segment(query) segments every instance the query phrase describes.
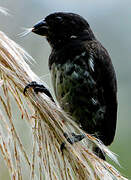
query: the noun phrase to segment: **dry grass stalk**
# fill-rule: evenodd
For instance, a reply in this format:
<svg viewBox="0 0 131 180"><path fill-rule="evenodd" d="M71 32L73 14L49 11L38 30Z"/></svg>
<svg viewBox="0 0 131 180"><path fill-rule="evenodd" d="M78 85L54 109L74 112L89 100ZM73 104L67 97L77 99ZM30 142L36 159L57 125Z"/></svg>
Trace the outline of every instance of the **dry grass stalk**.
<svg viewBox="0 0 131 180"><path fill-rule="evenodd" d="M9 172L11 179L29 179L62 180L85 180L89 179L94 180L126 180L126 178L122 177L111 165L94 155L91 149L91 145L94 144L98 145L110 158L117 162L116 158L106 147L93 137L87 134L85 139L81 142L71 145L68 143L63 135L63 132L71 133L69 132L83 133L73 121L44 94L40 94L36 95L31 89L28 92L26 98L23 94L23 89L29 82L34 81L40 82L40 80L32 71L25 60L30 58L26 52L13 41L7 37L4 33L0 32L0 73L1 77L0 84L0 100L2 109L0 111L0 149ZM31 140L33 145L30 147L30 151L33 154L29 154L25 148L21 139L18 134L17 128L14 124L14 121L12 100L16 102L17 106L21 113L21 117L17 117L17 120L26 119L28 128L30 129L32 136ZM60 145L62 142L66 142L66 148L62 153L60 150ZM5 110L5 114L1 111Z"/></svg>

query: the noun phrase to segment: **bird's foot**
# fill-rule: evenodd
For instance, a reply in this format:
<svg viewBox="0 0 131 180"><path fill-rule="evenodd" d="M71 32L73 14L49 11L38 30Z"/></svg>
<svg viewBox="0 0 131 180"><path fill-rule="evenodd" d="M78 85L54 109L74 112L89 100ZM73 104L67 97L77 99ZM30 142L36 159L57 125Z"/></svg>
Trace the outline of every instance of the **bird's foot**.
<svg viewBox="0 0 131 180"><path fill-rule="evenodd" d="M35 81L33 81L31 82L25 86L24 90L23 94L24 92L24 96L25 95L28 88L33 88L34 92L37 94L39 93L37 92L45 93L49 98L50 96L50 98L54 103L54 100L51 94L47 88L43 85L41 84L39 84Z"/></svg>
<svg viewBox="0 0 131 180"><path fill-rule="evenodd" d="M64 135L68 142L72 145L75 143L80 141L86 137L84 134L80 134L76 135L75 133L70 134L73 136L71 137L69 137L67 133L64 133ZM65 147L65 142L63 142L60 147L60 148L62 152Z"/></svg>

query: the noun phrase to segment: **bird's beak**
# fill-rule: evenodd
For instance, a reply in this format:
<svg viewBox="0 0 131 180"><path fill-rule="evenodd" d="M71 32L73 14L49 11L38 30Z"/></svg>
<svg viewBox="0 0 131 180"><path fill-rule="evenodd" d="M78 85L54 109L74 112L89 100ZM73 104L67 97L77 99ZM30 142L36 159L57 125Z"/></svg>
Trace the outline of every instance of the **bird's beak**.
<svg viewBox="0 0 131 180"><path fill-rule="evenodd" d="M48 26L45 20L42 20L40 21L35 25L34 26L32 29L32 33L33 32L37 34L42 36L46 36L48 33Z"/></svg>

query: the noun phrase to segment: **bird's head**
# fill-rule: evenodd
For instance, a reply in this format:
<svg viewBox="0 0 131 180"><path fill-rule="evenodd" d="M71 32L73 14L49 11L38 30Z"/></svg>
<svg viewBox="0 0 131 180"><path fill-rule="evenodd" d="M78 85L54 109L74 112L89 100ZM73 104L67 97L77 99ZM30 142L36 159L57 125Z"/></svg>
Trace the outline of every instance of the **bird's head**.
<svg viewBox="0 0 131 180"><path fill-rule="evenodd" d="M32 32L42 36L46 36L47 39L52 47L54 47L64 45L71 41L71 40L78 39L82 38L87 40L91 40L95 37L94 36L87 21L79 15L72 13L68 13L58 12L49 15L44 19L40 21L33 27Z"/></svg>

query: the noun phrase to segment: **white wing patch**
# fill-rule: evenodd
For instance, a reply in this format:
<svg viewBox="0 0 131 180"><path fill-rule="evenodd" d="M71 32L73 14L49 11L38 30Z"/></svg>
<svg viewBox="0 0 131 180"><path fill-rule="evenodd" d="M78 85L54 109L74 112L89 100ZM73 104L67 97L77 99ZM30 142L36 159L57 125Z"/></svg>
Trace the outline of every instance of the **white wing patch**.
<svg viewBox="0 0 131 180"><path fill-rule="evenodd" d="M91 56L89 59L89 67L90 67L93 72L94 70L94 62Z"/></svg>
<svg viewBox="0 0 131 180"><path fill-rule="evenodd" d="M97 101L93 98L92 97L92 101L95 106L97 103Z"/></svg>

